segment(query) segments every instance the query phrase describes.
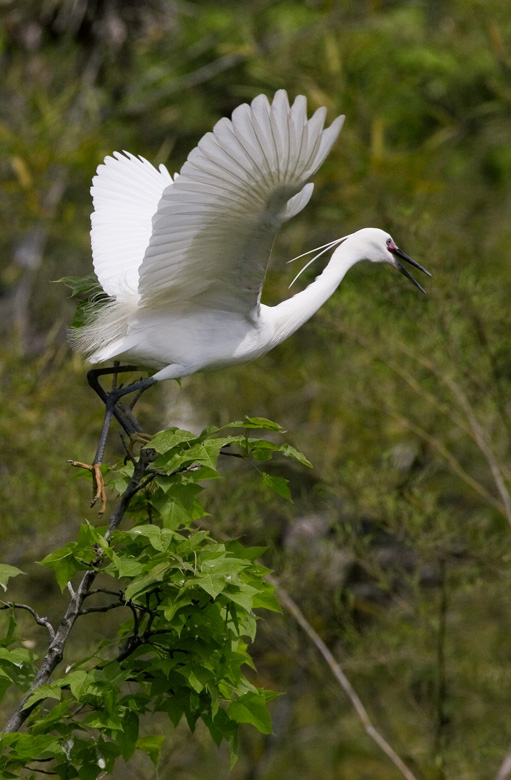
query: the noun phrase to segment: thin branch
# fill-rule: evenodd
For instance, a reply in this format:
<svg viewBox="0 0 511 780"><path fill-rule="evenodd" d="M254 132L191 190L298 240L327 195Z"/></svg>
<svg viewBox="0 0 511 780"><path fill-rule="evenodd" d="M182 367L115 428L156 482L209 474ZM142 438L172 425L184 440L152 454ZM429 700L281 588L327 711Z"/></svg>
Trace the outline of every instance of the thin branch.
<svg viewBox="0 0 511 780"><path fill-rule="evenodd" d="M99 588L92 589L87 593L86 598L90 597L99 593L106 593L104 594L115 596L121 599L124 595L122 590L117 590L117 591L103 587L97 587Z"/></svg>
<svg viewBox="0 0 511 780"><path fill-rule="evenodd" d="M476 416L470 401L456 381L446 374L439 371L437 366L430 359L414 352L405 345L400 343L401 350L429 371L438 379L447 386L462 409L466 416L470 427L468 431L464 426L460 426L471 435L488 463L497 490L502 501L501 509L506 517L507 521L511 526L511 497L506 485L498 460L487 442L483 429Z"/></svg>
<svg viewBox="0 0 511 780"><path fill-rule="evenodd" d="M402 352L415 361L448 387L466 416L468 425L461 418L422 387L412 375L405 371L402 366L390 359L385 359L378 355L378 359L398 375L419 395L445 414L474 441L484 456L490 469L501 502L497 501L483 486L471 477L461 466L457 460L442 443L417 426L401 417L400 421L431 444L451 465L459 476L505 516L511 526L511 496L507 488L498 460L487 441L483 430L468 399L457 382L443 372L428 358L412 350L405 344L400 342L399 347ZM370 344L357 333L349 331L350 335L364 347L369 348ZM387 409L388 413L397 418L397 416Z"/></svg>
<svg viewBox="0 0 511 780"><path fill-rule="evenodd" d="M287 610L313 643L327 664L334 676L349 698L367 734L388 757L406 780L417 780L417 778L372 723L366 710L361 700L342 669L326 645L305 617L297 605L285 590L273 577L269 576L268 579L276 588L280 602ZM501 777L496 780L503 780Z"/></svg>
<svg viewBox="0 0 511 780"><path fill-rule="evenodd" d="M458 476L475 491L480 495L500 513L507 518L506 507L490 493L462 467L457 459L440 440L430 434L422 428L403 416L386 407L387 414L395 419L422 438L436 450L447 461Z"/></svg>
<svg viewBox="0 0 511 780"><path fill-rule="evenodd" d="M120 607L126 607L126 604L123 600L118 602L109 604L101 606L95 606L80 610L79 615L80 617L91 613L104 613Z"/></svg>
<svg viewBox="0 0 511 780"><path fill-rule="evenodd" d="M33 692L48 681L63 657L65 647L74 624L81 613L83 603L90 593L92 585L95 580L105 553L98 547L96 559L90 564L91 568L83 576L76 590L70 589L71 597L65 614L50 644L33 683L28 693L24 696L4 729L4 733L18 732L34 708L40 704L40 699L32 705L28 704ZM142 485L148 482L144 479L148 465L155 459L156 453L143 449L139 458L134 467L134 472L109 521L109 526L104 538L109 539L119 526L127 510L132 499Z"/></svg>
<svg viewBox="0 0 511 780"><path fill-rule="evenodd" d="M36 623L41 626L45 627L50 635L50 639L53 640L55 636L55 631L48 618L44 617L40 617L34 609L28 605L12 602L8 602L4 604L6 605L0 607L0 610L8 609L9 608L22 609L27 611L33 616Z"/></svg>
<svg viewBox="0 0 511 780"><path fill-rule="evenodd" d="M447 687L446 664L446 651L445 647L446 639L448 603L448 591L445 559L441 557L439 563L440 567L439 578L440 597L439 601L438 628L436 640L437 669L436 692L436 717L434 747L435 762L439 769L438 780L444 780L445 776L444 756L445 734L445 728L448 722L446 714Z"/></svg>
<svg viewBox="0 0 511 780"><path fill-rule="evenodd" d="M495 780L506 780L510 777L511 773L511 748L506 755L503 761L498 770Z"/></svg>
<svg viewBox="0 0 511 780"><path fill-rule="evenodd" d="M469 401L457 383L449 377L444 377L445 382L455 396L466 415L468 419L476 441L481 451L486 459L491 472L498 492L502 500L508 522L511 526L511 497L505 483L503 475L496 458L486 440L485 435Z"/></svg>

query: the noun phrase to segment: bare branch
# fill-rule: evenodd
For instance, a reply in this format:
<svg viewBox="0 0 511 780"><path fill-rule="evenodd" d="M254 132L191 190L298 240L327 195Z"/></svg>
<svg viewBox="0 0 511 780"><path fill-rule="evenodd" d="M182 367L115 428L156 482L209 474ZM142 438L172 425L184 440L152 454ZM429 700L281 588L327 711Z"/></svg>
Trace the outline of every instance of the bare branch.
<svg viewBox="0 0 511 780"><path fill-rule="evenodd" d="M497 773L495 780L506 780L510 777L511 773L511 748L506 755Z"/></svg>
<svg viewBox="0 0 511 780"><path fill-rule="evenodd" d="M1 606L0 605L0 610L8 609L9 608L22 609L27 611L33 616L36 623L41 626L45 627L50 635L50 639L53 640L55 636L55 631L48 618L44 617L40 617L34 609L28 605L12 602L8 602Z"/></svg>
<svg viewBox="0 0 511 780"><path fill-rule="evenodd" d="M372 723L362 702L339 664L335 659L326 645L305 617L297 605L287 592L274 578L269 576L268 579L276 588L280 602L286 609L311 640L324 659L334 676L349 698L366 732L376 744L388 757L406 780L417 780L417 778ZM504 780L504 778L497 778L497 780Z"/></svg>
<svg viewBox="0 0 511 780"><path fill-rule="evenodd" d="M476 480L463 468L458 460L440 440L430 434L422 428L403 416L386 407L385 409L388 414L430 444L451 466L454 472L468 485L482 497L499 512L507 518L506 508L504 504L494 497L481 483Z"/></svg>
<svg viewBox="0 0 511 780"><path fill-rule="evenodd" d="M120 607L126 607L126 604L123 600L118 602L100 606L95 606L80 610L79 616L83 616L92 613L102 613L107 612Z"/></svg>
<svg viewBox="0 0 511 780"><path fill-rule="evenodd" d="M444 372L439 371L438 367L428 358L414 352L405 344L400 344L401 350L429 371L448 387L466 416L469 424L468 428L457 421L459 426L473 438L488 463L497 490L502 501L497 507L506 517L507 521L511 526L511 497L506 485L498 460L488 443L483 429L478 420L470 402L458 383L454 379Z"/></svg>
<svg viewBox="0 0 511 780"><path fill-rule="evenodd" d="M104 593L108 595L116 596L117 598L121 599L124 595L122 590L114 590L103 587L97 587L99 588L92 589L87 593L86 598L95 595L99 593Z"/></svg>
<svg viewBox="0 0 511 780"><path fill-rule="evenodd" d="M465 413L470 424L475 440L486 459L494 480L495 485L503 503L507 520L511 526L511 497L505 483L503 475L496 458L487 442L482 428L467 397L462 391L458 384L452 379L444 376L444 380L458 401Z"/></svg>

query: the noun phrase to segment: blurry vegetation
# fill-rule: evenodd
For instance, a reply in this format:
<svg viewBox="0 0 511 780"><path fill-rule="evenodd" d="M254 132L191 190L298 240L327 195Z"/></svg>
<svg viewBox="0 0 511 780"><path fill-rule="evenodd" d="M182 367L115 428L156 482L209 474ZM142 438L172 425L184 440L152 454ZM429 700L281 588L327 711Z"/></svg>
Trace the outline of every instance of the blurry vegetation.
<svg viewBox="0 0 511 780"><path fill-rule="evenodd" d="M145 396L139 406L147 431L174 424L196 430L250 414L277 420L316 466L309 474L299 466L278 471L290 480L294 505L261 491L259 477L228 458L229 479L208 486L206 505L215 518L215 532L270 546L264 557L343 666L377 726L420 779L495 778L511 742L510 554L511 332L509 325L511 219L511 24L507 4L497 0L392 1L316 0L249 1L6 0L0 5L2 190L0 291L3 449L0 457L3 561L22 567L73 538L88 506L89 482L72 478L66 458L90 459L103 413L85 382L85 366L67 350L64 331L74 309L56 278L89 273L90 178L105 154L124 148L177 171L200 136L241 102L282 87L347 118L341 138L318 175L312 204L279 236L264 298L271 303L286 296L291 274L284 261L312 247L367 225L387 229L402 248L433 272L426 299L389 269L359 264L328 303L297 335L256 363L158 388ZM393 779L399 775L364 734L350 704L309 642L286 617L272 616L259 623L256 684L286 692L272 703L275 736L243 734L233 780ZM192 738L181 727L167 739L160 779L225 778L229 756L212 748L201 730ZM31 602L45 615L58 597L45 572L31 568ZM155 777L150 763L123 767L115 777ZM300 283L310 281L318 270L311 266ZM111 435L111 457L122 449Z"/></svg>

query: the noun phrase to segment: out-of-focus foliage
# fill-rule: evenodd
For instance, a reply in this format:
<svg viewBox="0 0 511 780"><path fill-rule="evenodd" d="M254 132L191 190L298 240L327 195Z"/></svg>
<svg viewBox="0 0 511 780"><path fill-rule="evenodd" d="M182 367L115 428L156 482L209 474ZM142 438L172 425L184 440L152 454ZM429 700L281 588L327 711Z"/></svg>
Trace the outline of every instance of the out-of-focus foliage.
<svg viewBox="0 0 511 780"><path fill-rule="evenodd" d="M229 480L209 488L211 507L225 532L253 544L271 544L266 558L339 659L380 729L420 778L494 778L511 741L508 705L511 689L509 595L510 351L511 20L502 0L386 1L254 0L250 2L88 2L19 0L1 5L1 241L3 441L1 456L4 560L24 568L25 558L43 557L55 535L63 544L73 537L87 505L86 483L70 481L65 459L91 457L102 413L86 387L84 366L66 351L64 330L74 310L62 287L50 280L89 273L88 217L90 176L104 155L122 147L177 170L201 135L239 103L282 87L347 118L340 140L316 178L316 190L308 209L287 225L277 243L264 299L271 304L289 294L287 258L369 224L389 230L402 248L433 272L426 299L389 269L358 264L322 311L288 342L254 364L161 387L140 404L148 431L175 422L194 429L250 414L277 419L316 466L309 474L296 467L288 472L294 505L272 498L235 463L229 463ZM363 733L350 706L303 637L284 618L266 619L259 632L257 684L287 692L273 703L274 737L243 736L234 779L395 778L396 772ZM166 755L160 778L225 778L228 757L212 752L199 730L193 741L178 731ZM33 574L34 595L51 611L52 585ZM128 766L119 777L137 777ZM311 266L301 284L315 277Z"/></svg>

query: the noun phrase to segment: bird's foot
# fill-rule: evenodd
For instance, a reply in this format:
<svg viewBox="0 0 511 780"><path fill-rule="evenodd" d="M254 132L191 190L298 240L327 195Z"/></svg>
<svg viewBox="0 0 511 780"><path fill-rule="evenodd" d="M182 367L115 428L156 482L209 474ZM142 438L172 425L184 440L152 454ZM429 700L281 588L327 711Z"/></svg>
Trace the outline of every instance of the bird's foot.
<svg viewBox="0 0 511 780"><path fill-rule="evenodd" d="M90 506L92 507L96 504L98 500L101 502L99 513L101 516L104 512L106 507L106 496L103 477L100 463L92 464L87 464L79 461L69 460L68 462L75 467L82 468L91 472L93 476L93 497Z"/></svg>

